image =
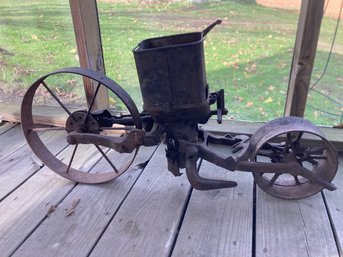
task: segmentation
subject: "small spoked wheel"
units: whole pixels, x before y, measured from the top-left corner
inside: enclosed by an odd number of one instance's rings
[[[131,152],[120,154],[114,150],[91,142],[84,144],[68,144],[66,139],[70,133],[84,133],[117,137],[121,137],[133,129],[142,129],[139,111],[130,96],[116,83],[101,73],[81,68],[64,68],[43,76],[30,86],[23,99],[21,110],[21,119],[23,132],[29,145],[38,158],[48,167],[59,175],[76,182],[87,183],[102,183],[116,178],[127,170],[132,163],[137,153],[139,146]],[[94,93],[92,97],[84,95],[84,87],[87,83],[93,85]],[[104,95],[108,97],[99,100],[98,95],[105,90],[109,93]],[[50,120],[49,116],[55,118]]]
[[[338,161],[337,154],[331,143],[326,140],[320,130],[313,124],[303,119],[295,117],[283,117],[267,123],[254,133],[251,139],[250,148],[251,149],[250,160],[256,162],[297,164],[311,172],[311,176],[315,176],[326,182],[331,182],[336,174],[338,167]],[[257,185],[264,191],[276,197],[287,199],[301,199],[315,194],[322,190],[322,186],[301,175],[292,175],[291,171],[288,173],[253,173],[254,179]]]

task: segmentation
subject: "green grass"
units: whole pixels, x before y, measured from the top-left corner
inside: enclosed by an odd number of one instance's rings
[[[269,120],[283,115],[293,48],[297,25],[298,13],[261,7],[248,0],[242,1],[231,1],[210,2],[201,4],[177,3],[173,4],[167,3],[150,4],[136,3],[98,3],[106,71],[107,75],[120,84],[132,97],[140,109],[142,105],[132,50],[141,40],[152,37],[187,32],[200,31],[213,21],[219,18],[223,20],[222,24],[213,30],[206,38],[205,45],[207,79],[212,92],[224,87],[226,100],[226,106],[229,110],[229,118],[248,120]],[[10,93],[25,89],[38,77],[55,69],[67,66],[78,66],[75,42],[68,1],[50,1],[36,0],[32,1],[2,0],[0,6],[0,90]],[[328,95],[341,103],[342,99],[343,79],[342,74],[343,50],[334,50],[327,73],[314,89]],[[335,114],[337,116],[327,115],[315,109],[307,108],[306,117],[317,124],[335,125],[339,123],[343,105],[333,103],[314,91],[310,91],[308,102],[313,107]],[[322,25],[320,42],[313,74],[313,82],[320,76],[326,61],[336,20],[325,18]],[[338,33],[337,44],[343,49],[343,33]],[[67,91],[73,89],[65,87]]]

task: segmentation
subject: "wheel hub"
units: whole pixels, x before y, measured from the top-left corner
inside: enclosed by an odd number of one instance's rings
[[[298,163],[295,153],[291,152],[290,153],[286,153],[281,159],[280,163]]]
[[[86,111],[76,111],[69,116],[66,122],[66,131],[69,133],[73,132],[84,133],[88,133],[99,134],[100,130],[100,129],[99,125],[97,121],[90,112],[88,115]]]

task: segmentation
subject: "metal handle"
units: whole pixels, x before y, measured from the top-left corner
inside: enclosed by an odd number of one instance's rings
[[[218,19],[219,20],[217,20],[211,24],[206,28],[202,31],[203,37],[204,37],[217,25],[221,24],[222,21]]]

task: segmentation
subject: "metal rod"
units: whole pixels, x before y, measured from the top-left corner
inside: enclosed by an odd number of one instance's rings
[[[69,162],[68,169],[67,167],[66,173],[70,172],[69,171],[73,160],[78,146],[78,144],[76,144],[73,151],[71,158]]]
[[[44,81],[41,81],[41,85],[42,83],[43,85],[46,89],[58,103],[68,114],[69,115],[71,115],[71,113],[67,108],[59,99],[51,90]]]
[[[297,185],[300,185],[301,184],[298,178],[299,177],[295,175],[293,176],[295,181]]]
[[[269,182],[268,185],[270,186],[274,184],[274,183],[281,174],[277,173],[276,173]]]
[[[65,130],[65,128],[63,127],[35,127],[33,128],[29,131],[36,132],[41,132],[52,131],[61,130]]]
[[[100,131],[113,130],[128,130],[128,131],[133,129],[135,128],[131,126],[129,127],[100,127],[99,129]]]
[[[119,171],[115,166],[110,160],[100,147],[98,145],[94,144],[94,145],[103,156],[114,170],[116,173],[119,173]]]
[[[91,103],[88,110],[87,115],[85,120],[87,120],[93,106],[97,95],[101,84],[100,81],[97,86],[96,90],[91,101]]]

